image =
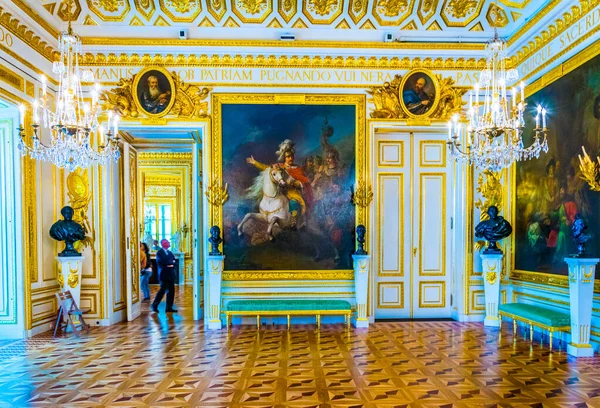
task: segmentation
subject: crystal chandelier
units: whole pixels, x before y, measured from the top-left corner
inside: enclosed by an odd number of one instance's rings
[[[104,164],[111,160],[118,160],[120,153],[118,147],[118,116],[113,117],[108,111],[108,123],[106,128],[98,123],[99,99],[99,85],[95,83],[91,96],[91,103],[84,101],[82,93],[82,83],[94,83],[93,71],[79,69],[79,59],[82,48],[80,37],[73,33],[70,21],[67,31],[60,34],[58,41],[60,60],[53,63],[52,71],[59,76],[58,91],[56,97],[56,108],[54,112],[48,102],[47,85],[45,76],[41,76],[42,90],[42,98],[33,102],[33,118],[31,143],[27,143],[24,127],[25,106],[20,106],[21,120],[18,130],[20,137],[18,147],[23,155],[29,154],[33,159],[51,162],[58,167],[72,171],[77,168],[86,168],[92,165]],[[38,135],[41,125],[50,131],[51,137],[49,144],[43,143]],[[97,144],[93,147],[91,132],[98,132]]]
[[[525,124],[524,115],[526,104],[524,100],[524,82],[519,83],[520,92],[513,86],[510,101],[507,92],[507,85],[514,82],[519,78],[516,69],[507,70],[505,66],[506,54],[506,44],[496,34],[486,47],[488,55],[486,69],[481,72],[480,78],[469,98],[469,108],[467,114],[467,125],[463,126],[458,115],[454,116],[448,124],[448,144],[451,155],[457,161],[472,164],[479,168],[499,171],[510,166],[517,161],[539,158],[540,153],[548,151],[547,139],[546,110],[539,106],[535,118],[536,124],[533,137],[533,142],[529,147],[524,147],[522,136]],[[480,87],[485,91],[480,104]]]

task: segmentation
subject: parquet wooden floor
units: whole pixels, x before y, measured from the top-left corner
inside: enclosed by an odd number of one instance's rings
[[[204,332],[202,324],[191,321],[190,305],[179,295],[176,304],[181,313],[176,315],[144,314],[133,323],[125,323],[106,328],[93,328],[91,334],[81,339],[65,338],[54,340],[46,336],[11,344],[16,353],[6,353],[0,362],[0,406],[64,406],[239,407],[568,407],[600,407],[600,359],[575,359],[567,356],[563,349],[552,352],[536,343],[532,345],[521,337],[515,341],[509,329],[498,340],[498,329],[485,329],[480,323],[434,322],[375,323],[368,331],[347,330],[342,325],[323,325],[319,332],[314,326],[270,327],[258,331],[252,326],[217,332]]]

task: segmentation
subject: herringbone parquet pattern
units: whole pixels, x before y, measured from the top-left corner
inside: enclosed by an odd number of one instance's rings
[[[578,360],[568,357],[563,349],[552,352],[537,342],[532,345],[521,337],[515,340],[509,330],[498,340],[498,330],[486,329],[479,323],[435,322],[377,323],[369,331],[346,330],[342,325],[323,325],[319,332],[313,326],[271,327],[258,330],[251,326],[218,332],[204,332],[202,325],[191,320],[189,305],[178,299],[179,314],[174,316],[144,314],[134,323],[125,323],[108,328],[93,328],[90,335],[79,340],[73,339],[46,340],[47,344],[0,361],[0,406],[128,406],[176,407],[191,406],[218,407],[569,407],[600,407],[600,359]]]

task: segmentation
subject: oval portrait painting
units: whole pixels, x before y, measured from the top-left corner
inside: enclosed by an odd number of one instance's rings
[[[437,88],[435,80],[427,73],[423,71],[408,73],[404,80],[400,89],[400,97],[404,110],[411,116],[427,116],[432,112],[436,104],[437,92]]]
[[[134,89],[136,90],[136,97],[140,110],[151,116],[162,116],[167,114],[171,108],[175,100],[174,95],[174,85],[169,73],[165,70],[161,68],[147,68],[139,73],[136,78]]]

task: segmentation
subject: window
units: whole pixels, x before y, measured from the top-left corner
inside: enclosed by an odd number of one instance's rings
[[[153,240],[159,241],[163,239],[170,239],[174,231],[173,226],[173,217],[172,204],[163,202],[152,201],[146,200],[144,207],[144,236],[150,234]]]

